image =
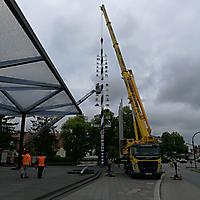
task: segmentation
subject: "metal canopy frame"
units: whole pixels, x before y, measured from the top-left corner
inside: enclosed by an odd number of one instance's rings
[[[0,83],[5,83],[18,84],[20,87],[15,87],[9,86],[11,87],[0,86],[0,90],[3,95],[13,104],[13,107],[11,106],[4,105],[4,110],[7,109],[12,112],[11,115],[18,115],[23,113],[30,116],[37,113],[40,115],[44,115],[48,114],[52,115],[55,113],[55,115],[72,114],[81,114],[81,111],[66,85],[57,71],[44,49],[36,36],[28,22],[20,9],[15,1],[16,0],[1,0],[4,1],[15,18],[29,38],[36,49],[40,55],[40,56],[24,58],[17,59],[5,61],[0,62]],[[50,84],[34,81],[23,79],[19,79],[11,77],[7,77],[1,76],[1,69],[6,68],[40,62],[44,61],[51,71],[59,83],[59,85],[55,84]],[[11,95],[9,95],[8,91],[20,91],[23,90],[56,90],[45,97],[41,99],[37,102],[34,102],[30,107],[24,108],[17,102],[15,100]],[[71,105],[74,105],[76,109],[72,112],[64,111],[54,111],[56,112],[51,111],[44,109],[48,107],[42,107],[44,112],[42,114],[42,110],[40,107],[40,112],[38,112],[37,107],[39,105],[53,97],[63,91],[69,96],[71,101]],[[60,107],[58,105],[51,105],[51,109]],[[2,108],[1,104],[0,108]]]
[[[26,116],[38,115],[45,116],[60,116],[74,114],[82,114],[81,110],[61,77],[57,71],[49,57],[39,41],[25,17],[15,1],[16,0],[0,0],[0,13],[1,9],[5,12],[17,28],[21,31],[20,34],[22,33],[29,43],[27,45],[31,45],[32,50],[33,54],[38,54],[37,56],[33,55],[23,57],[15,59],[2,60],[0,55],[0,115],[22,116],[21,125],[20,142],[19,146],[18,169],[21,167],[21,160],[22,154],[24,133]],[[19,73],[20,67],[27,67],[31,65],[38,65],[44,68],[48,68],[48,72],[53,83],[39,81],[25,77],[21,78],[17,77],[13,77],[13,72],[9,75],[10,71],[6,71],[7,75],[2,74],[2,70],[13,70]],[[26,100],[26,96],[21,103],[19,99],[21,93],[28,91],[35,92],[40,91],[37,97],[41,95],[41,98],[38,98],[25,106],[23,101]],[[3,24],[0,24],[0,30],[2,25],[7,27],[3,21],[5,19],[1,19]],[[16,95],[19,95],[16,101]],[[1,47],[0,48],[3,48],[3,44]],[[9,35],[5,37],[10,37]],[[57,98],[57,101],[54,100]]]

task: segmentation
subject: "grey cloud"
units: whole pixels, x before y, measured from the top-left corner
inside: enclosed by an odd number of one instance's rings
[[[192,136],[195,132],[199,130],[199,126],[200,122],[199,121],[200,111],[192,109],[184,104],[177,103],[172,106],[172,104],[168,103],[160,105],[161,104],[155,105],[146,104],[146,108],[150,123],[153,130],[153,134],[159,135],[165,131],[170,131],[168,132],[177,131],[179,132],[185,136],[188,142],[190,141]]]
[[[182,103],[189,104],[190,106],[195,108],[198,109],[200,108],[200,83],[199,81],[200,77],[199,73],[200,69],[200,59],[198,58],[184,57],[176,57],[173,61],[172,59],[167,63],[165,63],[165,65],[162,76],[164,77],[160,86],[160,87],[157,99],[158,102],[163,103],[161,102]]]
[[[189,139],[191,133],[198,129],[200,98],[199,92],[200,88],[199,79],[199,55],[200,49],[199,40],[200,30],[199,26],[200,10],[200,2],[196,0],[192,1],[182,0],[167,1],[159,0],[155,1],[129,0],[124,1],[114,0],[105,0],[106,7],[115,31],[128,69],[133,69],[137,85],[144,103],[153,129],[158,132],[170,130],[181,131],[183,135]],[[95,78],[96,56],[99,52],[99,44],[101,20],[99,6],[103,1],[84,0],[84,3],[80,1],[58,0],[46,0],[40,1],[40,5],[38,8],[38,2],[31,0],[17,0],[38,36],[70,90],[76,99],[80,98],[95,86]],[[109,67],[110,99],[111,108],[117,115],[117,110],[121,97],[127,104],[127,95],[123,80],[121,80],[121,74],[105,23],[103,21],[104,31],[105,51],[108,56]],[[94,107],[94,96],[80,105],[85,115],[91,116],[100,111]]]

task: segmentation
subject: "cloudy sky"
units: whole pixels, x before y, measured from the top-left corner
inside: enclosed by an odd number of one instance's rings
[[[175,0],[171,1],[167,0],[107,0],[103,1],[99,0],[39,0],[16,0],[62,77],[76,100],[78,100],[93,88],[95,84],[96,56],[100,50],[100,45],[99,41],[101,33],[102,19],[99,7],[104,2],[122,51],[127,67],[134,71],[136,82],[148,116],[154,134],[158,135],[165,131],[177,131],[184,135],[187,142],[191,142],[191,137],[195,132],[200,130],[200,40],[200,0]],[[110,92],[110,108],[116,115],[121,97],[125,104],[127,104],[127,95],[123,81],[120,76],[120,71],[108,32],[103,22],[103,31],[105,52],[108,55]],[[91,117],[101,111],[95,107],[95,95],[80,105],[84,115]],[[196,142],[199,143],[200,139],[196,138]]]

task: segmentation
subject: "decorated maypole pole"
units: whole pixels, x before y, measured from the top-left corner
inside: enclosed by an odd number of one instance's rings
[[[104,119],[105,121],[104,112],[104,108],[109,106],[108,83],[105,83],[105,78],[109,77],[108,76],[108,72],[107,57],[104,53],[103,44],[103,36],[101,36],[100,41],[100,55],[97,55],[97,65],[96,74],[97,80],[96,87],[98,87],[98,90],[97,88],[95,89],[100,91],[100,92],[96,94],[96,102],[97,100],[96,106],[99,106],[98,102],[99,102],[100,99],[100,105],[101,110],[100,115],[100,129],[101,147],[100,146],[101,153],[101,165],[103,166],[105,163],[105,137],[104,132],[105,124]],[[106,100],[106,104],[105,102]]]

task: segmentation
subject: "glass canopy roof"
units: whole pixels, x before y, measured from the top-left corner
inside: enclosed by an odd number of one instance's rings
[[[74,114],[81,114],[81,111],[73,97],[59,74],[31,28],[18,6],[14,0],[0,0],[0,115],[7,115],[18,116],[22,114],[30,115],[56,116]]]

